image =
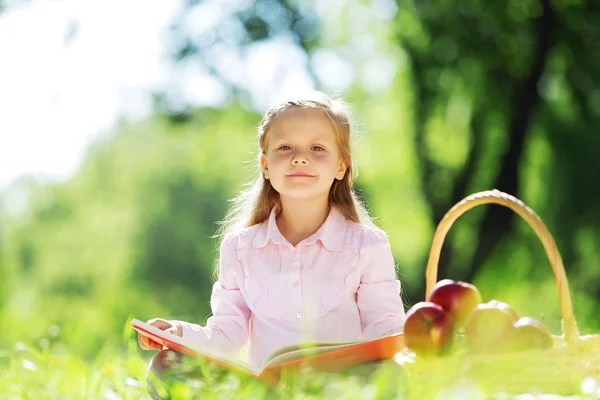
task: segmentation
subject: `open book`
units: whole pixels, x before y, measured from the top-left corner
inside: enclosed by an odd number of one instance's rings
[[[134,319],[127,324],[145,336],[169,349],[194,357],[202,357],[207,360],[257,378],[271,384],[277,384],[281,371],[285,368],[310,367],[320,371],[335,372],[366,362],[393,358],[396,354],[405,348],[404,338],[402,333],[376,339],[347,342],[335,342],[329,343],[319,342],[285,346],[275,350],[267,358],[263,365],[258,367],[246,362],[239,358],[229,354],[198,345],[176,335],[171,334],[136,319]]]

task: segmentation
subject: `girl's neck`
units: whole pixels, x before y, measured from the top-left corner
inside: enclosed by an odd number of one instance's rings
[[[289,243],[295,246],[300,242],[315,233],[321,226],[328,217],[330,209],[327,197],[325,201],[315,202],[314,200],[308,201],[291,200],[281,199],[281,210],[276,219],[277,226],[280,232]]]

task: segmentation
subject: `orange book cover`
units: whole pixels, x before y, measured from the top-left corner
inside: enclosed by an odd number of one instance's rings
[[[134,319],[127,324],[132,328],[156,342],[169,349],[194,357],[200,357],[223,367],[235,370],[254,377],[268,384],[277,385],[282,370],[307,367],[320,371],[335,372],[360,364],[372,361],[391,359],[406,347],[402,333],[376,339],[350,342],[328,343],[309,343],[286,346],[272,352],[262,367],[257,367],[229,354],[198,346],[178,336],[167,333],[141,321]]]

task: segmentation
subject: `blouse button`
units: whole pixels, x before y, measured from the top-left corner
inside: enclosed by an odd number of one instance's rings
[[[297,287],[299,283],[298,280],[295,279],[292,281],[292,285],[295,287]]]
[[[298,312],[296,315],[297,318],[300,319],[302,318],[302,313]]]

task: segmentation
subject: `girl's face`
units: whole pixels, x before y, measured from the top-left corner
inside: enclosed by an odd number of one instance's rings
[[[268,148],[261,158],[261,166],[266,177],[281,197],[298,198],[317,198],[323,196],[327,197],[334,179],[343,179],[347,166],[340,158],[334,127],[323,111],[315,109],[292,108],[283,112],[275,121],[267,133]]]

